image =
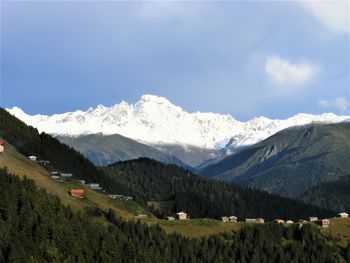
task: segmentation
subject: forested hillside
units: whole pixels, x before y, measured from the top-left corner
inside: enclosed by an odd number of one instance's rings
[[[183,210],[189,213],[191,217],[204,217],[219,218],[225,215],[234,215],[241,218],[258,217],[269,219],[279,218],[294,219],[306,218],[308,216],[316,215],[320,217],[324,217],[334,215],[334,212],[323,210],[313,206],[309,206],[297,201],[272,195],[258,190],[241,188],[228,183],[205,179],[197,176],[174,165],[168,165],[146,158],[142,158],[137,160],[125,161],[104,168],[103,171],[107,174],[116,182],[123,185],[127,185],[130,191],[129,194],[136,196],[139,201],[173,201],[173,206],[167,210],[163,211],[163,215]]]
[[[83,179],[89,182],[98,182],[108,191],[122,191],[125,187],[112,180],[97,168],[81,154],[72,148],[66,145],[61,143],[56,139],[49,135],[44,133],[39,134],[37,130],[30,126],[28,126],[10,114],[5,110],[0,108],[0,137],[6,140],[17,148],[19,152],[27,156],[32,155],[38,156],[39,159],[48,160],[54,168],[59,170],[62,172],[71,172],[75,178]]]
[[[299,198],[306,203],[313,204],[326,209],[332,209],[338,211],[350,211],[350,175],[342,177],[337,180],[321,184],[310,189]]]
[[[266,191],[272,193],[293,198],[297,198],[310,188],[318,185],[324,182],[335,180],[350,173],[350,122],[346,122],[335,124],[313,124],[286,129],[257,144],[251,146],[241,150],[236,153],[229,156],[215,164],[206,167],[200,171],[201,175],[215,179],[226,181],[240,185],[261,189]]]
[[[308,225],[301,227],[286,227],[270,224],[245,227],[236,234],[228,234],[197,239],[187,239],[175,234],[167,235],[157,226],[150,227],[138,222],[127,222],[121,221],[110,211],[94,212],[95,216],[104,216],[110,223],[104,226],[96,223],[86,214],[77,214],[61,204],[59,199],[54,196],[36,188],[34,182],[26,179],[22,180],[0,168],[0,191],[2,195],[0,202],[0,262],[132,262],[277,262],[339,262],[341,258],[350,260],[350,246],[343,250],[332,243],[327,241],[319,234],[318,230]]]

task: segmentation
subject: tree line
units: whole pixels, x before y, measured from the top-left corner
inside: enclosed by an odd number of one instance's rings
[[[273,195],[256,189],[251,189],[243,188],[227,183],[200,177],[190,172],[171,164],[166,164],[147,158],[141,158],[139,159],[119,162],[102,169],[113,180],[126,186],[125,190],[131,191],[128,194],[134,195],[139,202],[152,201],[173,201],[173,207],[167,207],[161,211],[153,211],[160,216],[165,216],[182,210],[187,212],[191,217],[212,218],[219,218],[222,216],[236,215],[239,219],[260,217],[271,220],[278,218],[297,220],[311,216],[326,217],[334,216],[334,212],[329,210],[322,209],[312,205],[308,205],[298,201]]]
[[[244,227],[236,233],[229,233],[197,239],[189,239],[176,234],[167,235],[159,226],[148,226],[142,223],[132,221],[126,222],[121,220],[111,211],[93,211],[89,213],[75,213],[68,207],[62,205],[59,198],[42,189],[38,189],[32,180],[23,179],[8,173],[6,169],[0,169],[0,191],[2,195],[0,202],[0,262],[131,262],[255,262],[338,262],[342,260],[350,260],[350,248],[342,249],[336,246],[332,240],[325,240],[313,226],[306,225],[299,229],[297,226],[287,227],[273,224],[269,224]],[[107,224],[98,224],[96,220],[91,220],[91,216],[103,217]]]

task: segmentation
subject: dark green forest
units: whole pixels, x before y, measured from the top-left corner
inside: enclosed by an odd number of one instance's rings
[[[174,201],[173,207],[158,214],[160,216],[169,215],[181,210],[186,211],[192,217],[200,217],[219,218],[225,215],[234,215],[240,218],[260,217],[271,220],[275,218],[281,218],[297,220],[303,218],[314,215],[321,217],[325,217],[334,216],[334,212],[307,205],[301,202],[269,194],[265,192],[253,189],[246,189],[227,183],[203,178],[193,174],[174,165],[169,165],[153,160],[146,158],[142,158],[135,160],[119,162],[102,170],[121,185],[125,185],[130,192],[125,194],[130,194],[137,197],[140,202],[151,201]]]
[[[237,234],[227,234],[197,239],[190,239],[182,237],[176,234],[168,235],[158,226],[149,227],[139,222],[129,222],[121,221],[112,211],[103,211],[93,214],[105,217],[109,223],[105,225],[99,224],[85,213],[73,213],[69,207],[63,206],[57,197],[37,188],[32,180],[25,179],[21,180],[17,176],[10,174],[4,169],[0,169],[0,191],[2,195],[0,202],[0,262],[175,262],[315,262],[339,262],[341,257],[349,261],[350,248],[341,250],[332,240],[326,240],[319,234],[318,230],[306,224],[301,228],[295,226],[291,227],[269,224],[243,227]]]
[[[313,204],[326,209],[331,209],[335,210],[339,212],[344,211],[350,211],[350,175],[347,175],[338,179],[334,181],[323,183],[310,189],[300,197],[301,200],[308,204]]]

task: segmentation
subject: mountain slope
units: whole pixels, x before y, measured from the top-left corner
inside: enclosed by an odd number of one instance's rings
[[[235,215],[240,218],[261,217],[271,220],[275,218],[289,218],[294,219],[305,218],[314,214],[324,217],[335,213],[320,209],[314,206],[309,206],[297,201],[272,195],[258,190],[241,188],[231,184],[202,178],[173,165],[168,165],[152,160],[146,158],[142,158],[137,160],[125,161],[104,168],[103,171],[120,184],[124,184],[135,190],[134,196],[139,196],[139,199],[150,201],[172,201],[166,211],[163,211],[164,215],[169,215],[181,210],[186,211],[192,217],[200,217],[219,218],[224,215]]]
[[[190,167],[175,157],[174,156],[170,156],[155,148],[135,141],[120,135],[109,135],[105,136],[101,134],[92,134],[88,135],[84,135],[75,137],[69,136],[57,136],[56,138],[60,141],[74,148],[83,154],[87,158],[96,165],[103,166],[120,161],[139,158],[142,157],[148,157],[162,162],[175,164],[181,167],[190,168]]]
[[[29,116],[17,107],[7,110],[12,114],[26,123],[39,129],[39,131],[57,135],[75,135],[103,133],[105,135],[117,134],[151,145],[171,145],[190,146],[207,149],[217,150],[227,146],[227,150],[256,143],[287,127],[316,122],[339,122],[349,118],[349,116],[337,116],[333,114],[314,115],[308,114],[299,114],[285,120],[273,120],[262,117],[252,119],[246,122],[241,122],[235,119],[230,115],[225,115],[210,113],[189,113],[174,105],[165,98],[149,95],[143,95],[137,103],[133,104],[122,102],[111,107],[99,105],[95,109],[91,108],[86,111],[78,111],[48,116],[44,115]]]
[[[344,123],[335,124],[314,124],[286,129],[253,146],[245,148],[217,163],[209,166],[201,170],[200,174],[215,179],[227,181],[241,185],[253,187],[265,190],[269,192],[291,197],[297,197],[305,192],[311,187],[326,181],[333,180],[350,172],[350,123]]]
[[[103,209],[101,210],[111,209],[124,219],[128,219],[133,218],[134,215],[129,208],[133,205],[133,210],[142,213],[146,213],[144,209],[139,205],[133,202],[129,203],[129,207],[126,207],[123,202],[113,201],[109,199],[106,195],[92,190],[88,187],[72,181],[57,182],[51,179],[49,172],[44,167],[37,163],[29,160],[27,157],[18,152],[14,146],[13,146],[6,141],[5,152],[0,155],[0,168],[6,167],[9,172],[35,181],[36,185],[46,190],[46,191],[59,197],[64,205],[68,205],[75,211],[84,211],[87,207]],[[81,188],[85,190],[85,199],[79,199],[69,196],[68,191],[72,188]]]
[[[68,207],[63,206],[58,198],[49,193],[37,189],[33,181],[20,179],[12,174],[8,174],[4,169],[0,169],[0,190],[2,197],[0,201],[0,228],[1,232],[0,253],[0,262],[125,262],[228,262],[249,262],[252,257],[258,262],[289,262],[291,258],[297,262],[341,262],[347,259],[349,253],[345,253],[350,247],[343,249],[323,237],[315,227],[307,225],[302,228],[292,227],[285,228],[279,225],[259,225],[246,227],[236,233],[229,233],[219,236],[211,236],[199,239],[189,239],[176,234],[168,235],[157,226],[148,226],[139,222],[127,221],[122,221],[111,211],[99,211],[98,218],[94,220],[86,214],[80,213],[75,213]],[[95,222],[104,218],[109,221],[107,225]]]
[[[124,185],[117,184],[96,167],[80,153],[68,146],[59,142],[58,140],[47,134],[43,133],[39,134],[37,130],[32,127],[27,125],[13,116],[3,109],[0,108],[0,137],[3,138],[11,144],[16,147],[19,153],[23,154],[24,156],[35,155],[42,160],[48,160],[55,169],[64,172],[72,173],[74,179],[81,179],[86,180],[86,183],[99,183],[106,191],[111,193],[116,192],[123,194],[126,190]]]
[[[332,181],[326,182],[311,188],[302,195],[299,199],[308,204],[318,205],[318,207],[322,207],[326,209],[332,209],[336,211],[350,211],[350,175],[349,175],[338,178],[340,179]]]

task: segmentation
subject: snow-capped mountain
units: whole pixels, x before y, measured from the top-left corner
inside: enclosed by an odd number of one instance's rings
[[[95,108],[90,108],[86,111],[79,111],[50,115],[28,115],[19,108],[6,109],[12,114],[26,123],[35,127],[41,132],[43,131],[55,135],[66,135],[75,136],[85,134],[102,133],[108,135],[119,134],[141,142],[153,145],[185,145],[208,149],[222,149],[229,143],[230,148],[254,144],[287,127],[302,125],[315,122],[330,123],[340,122],[350,118],[347,116],[338,116],[332,113],[326,113],[321,115],[299,114],[285,120],[274,120],[263,117],[254,118],[246,122],[242,122],[235,119],[230,115],[226,115],[211,113],[189,113],[174,105],[165,98],[151,95],[143,95],[137,103],[129,104],[124,101],[111,107],[99,105]]]

